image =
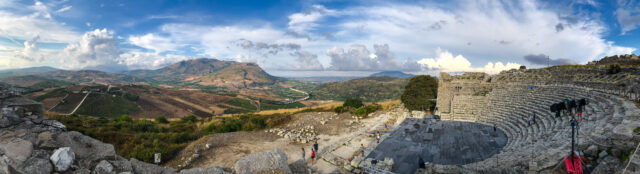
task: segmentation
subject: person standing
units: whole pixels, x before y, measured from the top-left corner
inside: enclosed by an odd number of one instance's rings
[[[534,111],[533,116],[533,124],[537,124],[536,121],[536,114]]]
[[[380,143],[381,136],[379,132],[377,132],[376,139],[377,139],[377,143]]]
[[[316,139],[313,145],[313,147],[317,154],[319,152],[319,148],[317,140]]]
[[[365,148],[363,144],[361,144],[361,156],[364,157],[364,154]]]
[[[306,162],[305,156],[306,156],[305,150],[302,146],[302,161],[305,162]]]
[[[528,121],[528,126],[531,126],[531,122],[532,120],[531,116],[529,117],[527,123]]]
[[[493,124],[493,130],[494,134],[493,132],[494,137],[497,136],[497,128],[495,124]]]

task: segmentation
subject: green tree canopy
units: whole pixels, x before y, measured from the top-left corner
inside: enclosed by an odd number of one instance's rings
[[[346,99],[343,105],[343,107],[346,107],[359,108],[363,106],[364,106],[361,100],[357,99]]]
[[[158,123],[162,123],[164,124],[169,123],[169,122],[165,116],[159,116],[155,118],[155,121]]]
[[[404,103],[405,107],[410,110],[419,110],[423,108],[426,109],[431,108],[435,104],[428,99],[435,99],[437,96],[437,87],[438,89],[437,79],[431,76],[425,75],[415,76],[415,77],[411,78],[406,86],[401,98],[402,103]]]

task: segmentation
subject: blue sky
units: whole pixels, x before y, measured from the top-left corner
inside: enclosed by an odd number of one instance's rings
[[[335,1],[331,0],[307,1],[120,1],[81,0],[31,1],[4,0],[0,2],[0,70],[36,66],[49,66],[65,69],[95,69],[113,72],[135,69],[155,69],[182,60],[203,57],[257,63],[269,72],[279,76],[350,75],[357,75],[386,70],[399,70],[407,72],[432,74],[442,71],[480,71],[495,73],[522,65],[533,67],[546,66],[546,57],[552,58],[552,63],[583,64],[607,55],[639,53],[640,43],[640,2],[623,0],[611,1],[580,0],[559,2],[535,0],[513,1],[375,1]]]

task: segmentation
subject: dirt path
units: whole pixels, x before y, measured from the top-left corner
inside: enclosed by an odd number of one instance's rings
[[[75,113],[83,103],[86,99],[91,93],[90,91],[89,91],[80,102],[74,109],[73,111],[68,114],[65,115],[70,115]]]

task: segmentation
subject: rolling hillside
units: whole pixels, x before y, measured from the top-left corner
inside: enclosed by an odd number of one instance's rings
[[[316,100],[344,100],[348,98],[358,98],[364,101],[379,101],[391,99],[399,99],[405,86],[409,79],[396,78],[387,76],[383,76],[381,77],[369,77],[350,80],[342,82],[337,82],[329,83],[307,89],[310,91],[311,99]]]

